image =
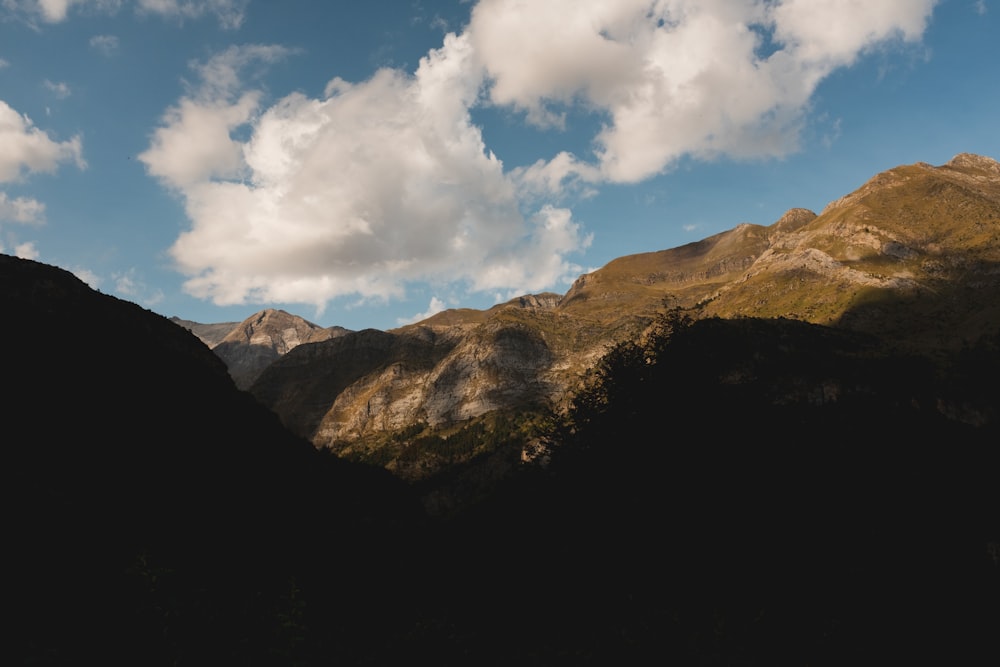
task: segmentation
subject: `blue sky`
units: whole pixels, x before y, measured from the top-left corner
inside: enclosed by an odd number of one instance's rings
[[[1000,159],[1000,4],[994,0],[377,0],[365,3],[301,0],[0,0],[0,251],[67,268],[96,288],[163,314],[201,322],[239,321],[265,307],[282,308],[324,326],[389,329],[448,307],[484,308],[522,293],[567,290],[574,278],[619,256],[680,246],[747,222],[769,225],[791,207],[820,210],[882,170],[919,161],[942,164],[963,151]]]

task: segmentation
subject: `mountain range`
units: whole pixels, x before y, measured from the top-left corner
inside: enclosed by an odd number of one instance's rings
[[[1000,164],[988,157],[961,153],[944,165],[907,164],[878,174],[819,213],[794,207],[770,226],[746,224],[681,247],[618,258],[598,270],[579,277],[567,293],[526,295],[485,310],[449,309],[420,322],[389,331],[325,329],[281,311],[265,310],[238,324],[203,325],[181,322],[202,338],[226,362],[236,382],[278,415],[287,428],[319,447],[331,449],[342,457],[381,464],[405,479],[422,480],[467,466],[472,459],[494,453],[475,447],[447,453],[425,445],[435,438],[443,440],[464,428],[507,429],[511,418],[522,422],[519,434],[504,433],[508,445],[518,445],[514,457],[530,457],[538,446],[525,417],[564,407],[598,359],[617,342],[643,339],[659,312],[679,308],[696,318],[780,317],[871,334],[923,355],[953,351],[1000,327]],[[970,420],[988,417],[967,410]]]
[[[4,349],[5,601],[8,608],[4,663],[29,665],[372,665],[426,662],[442,665],[666,664],[742,665],[992,664],[1000,619],[1000,509],[996,502],[1000,345],[997,291],[1000,241],[1000,165],[988,158],[963,153],[944,165],[908,164],[880,174],[817,214],[796,208],[768,227],[744,225],[684,247],[624,257],[580,278],[566,294],[527,295],[486,310],[456,309],[392,331],[324,329],[282,311],[262,311],[242,323],[203,324],[168,318],[92,289],[65,270],[0,254],[0,349]]]

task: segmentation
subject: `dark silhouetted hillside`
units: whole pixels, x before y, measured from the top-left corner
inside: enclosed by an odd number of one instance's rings
[[[234,386],[222,362],[192,334],[168,320],[131,304],[93,291],[66,271],[0,254],[0,346],[4,351],[4,456],[6,536],[5,601],[8,606],[8,664],[290,664],[306,622],[298,606],[307,595],[331,600],[329,608],[310,599],[318,618],[331,625],[329,642],[344,632],[353,644],[373,613],[386,624],[406,597],[384,584],[386,573],[397,569],[401,543],[417,511],[401,484],[382,470],[344,463],[285,431],[276,417]]]
[[[64,270],[0,255],[0,347],[4,352],[4,479],[8,556],[5,585],[10,664],[241,665],[780,665],[995,664],[1000,616],[1000,505],[997,500],[1000,321],[996,309],[1000,165],[987,158],[962,154],[941,167],[919,164],[889,170],[817,214],[796,209],[769,228],[746,225],[683,248],[622,258],[580,279],[568,294],[523,297],[484,311],[452,311],[391,332],[366,330],[296,347],[267,366],[249,392],[239,391],[222,360],[191,332],[136,305],[94,292]]]
[[[980,404],[997,405],[998,391],[987,385],[975,390],[963,383],[973,357],[980,372],[994,377],[1000,366],[996,340],[965,352],[966,361],[933,361],[894,351],[875,337],[789,320],[690,320],[677,310],[662,318],[656,334],[643,344],[622,343],[598,364],[589,384],[552,432],[550,465],[527,474],[457,521],[468,531],[463,540],[508,565],[493,586],[469,594],[493,599],[498,610],[527,599],[515,621],[499,613],[490,618],[511,633],[577,653],[550,655],[544,664],[645,664],[652,649],[661,664],[778,665],[990,664],[996,657],[996,632],[1000,625],[1000,507],[997,503],[998,432],[996,425],[976,426],[943,416],[940,407],[977,394]]]

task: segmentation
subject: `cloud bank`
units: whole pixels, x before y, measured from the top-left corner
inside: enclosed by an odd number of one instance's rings
[[[587,193],[605,183],[635,183],[668,171],[680,158],[770,158],[795,152],[817,86],[836,69],[849,66],[870,51],[921,39],[937,0],[563,0],[479,0],[466,27],[425,56],[414,73],[384,68],[362,83],[333,78],[321,97],[294,93],[271,102],[247,74],[254,68],[292,55],[280,47],[253,45],[231,49],[196,67],[199,83],[166,112],[141,158],[150,173],[183,198],[191,225],[170,249],[191,293],[219,304],[278,301],[323,305],[335,298],[389,299],[404,295],[408,283],[463,284],[469,291],[522,293],[547,289],[570,280],[581,270],[569,259],[591,241],[569,210],[557,204],[568,191]],[[513,109],[536,127],[560,129],[568,123],[566,109],[581,109],[600,121],[589,155],[564,150],[533,165],[503,165],[489,149],[469,113],[481,104]],[[185,3],[146,1],[142,6],[181,6]]]

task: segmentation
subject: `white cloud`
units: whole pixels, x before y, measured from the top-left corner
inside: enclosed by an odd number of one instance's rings
[[[0,58],[0,69],[3,69],[9,66],[9,62],[6,60],[2,58]]]
[[[447,35],[441,48],[428,53],[414,74],[383,68],[366,81],[351,83],[335,77],[318,99],[296,92],[271,103],[245,79],[249,68],[288,56],[288,50],[262,46],[234,48],[197,67],[198,83],[165,114],[142,158],[150,173],[183,196],[191,226],[170,248],[192,294],[223,304],[277,301],[315,304],[320,311],[329,300],[348,295],[384,300],[404,294],[408,282],[460,283],[475,291],[523,293],[570,281],[580,270],[566,258],[591,242],[567,209],[555,206],[568,193],[585,196],[598,184],[637,182],[663,172],[685,155],[701,159],[778,157],[795,151],[815,87],[832,72],[882,45],[920,39],[937,0],[546,0],[479,0],[464,33]],[[546,127],[566,124],[569,108],[589,110],[602,124],[590,156],[561,151],[548,160],[507,170],[485,145],[469,111],[484,102],[521,110],[530,122]],[[172,0],[146,1],[142,6],[163,13],[187,5]]]
[[[810,66],[815,66],[821,75],[825,75],[834,67],[852,64],[861,53],[886,40],[896,38],[911,41],[920,39],[937,0],[883,0],[877,3],[866,0],[785,0],[771,8],[769,19],[773,23],[776,39],[785,45],[785,49],[792,57]]]
[[[39,254],[33,242],[25,242],[15,246],[14,251],[14,255],[22,259],[37,260],[39,256]]]
[[[222,27],[228,29],[236,29],[241,26],[245,18],[245,12],[250,0],[137,0],[138,11],[156,14],[167,17],[182,19],[196,19],[208,14],[214,15],[219,21]]]
[[[75,276],[84,282],[93,289],[97,290],[103,281],[98,275],[88,269],[82,268],[78,268],[71,271]]]
[[[114,35],[95,35],[89,39],[89,45],[93,48],[99,51],[106,56],[110,56],[117,52],[119,45],[119,38]]]
[[[238,177],[244,167],[241,145],[229,136],[234,129],[247,122],[257,107],[256,95],[248,94],[234,103],[219,102],[213,105],[204,105],[189,99],[182,100],[178,106],[170,110],[164,118],[165,125],[156,130],[151,147],[139,156],[151,173],[175,188],[191,187],[213,178]]]
[[[24,224],[40,224],[44,222],[44,214],[45,208],[44,204],[34,199],[25,197],[9,198],[4,192],[0,191],[0,221],[6,221]]]
[[[84,168],[81,140],[78,136],[63,142],[53,140],[44,132],[35,126],[28,117],[20,114],[0,99],[0,183],[19,180],[25,172],[53,172],[62,162],[73,162],[80,168]]]
[[[396,323],[401,326],[422,321],[436,314],[445,310],[447,306],[444,301],[435,296],[431,298],[428,308],[425,312],[417,314],[409,318],[398,318]]]
[[[238,178],[248,171],[243,155],[244,146],[230,137],[234,130],[250,122],[258,111],[260,96],[259,91],[239,92],[239,71],[256,62],[273,62],[287,55],[288,51],[279,47],[250,46],[231,48],[205,63],[194,65],[202,85],[165,114],[162,125],[154,133],[151,146],[138,157],[145,163],[150,173],[174,188],[184,189],[217,179]]]
[[[180,20],[197,19],[207,15],[213,15],[224,29],[236,29],[242,25],[249,0],[134,0],[135,12],[142,14],[154,14],[162,17]],[[112,14],[118,11],[128,1],[124,0],[4,0],[1,7],[31,17],[36,16],[49,23],[58,23],[67,19],[72,8],[77,8],[81,11],[95,13]]]
[[[646,0],[555,0],[527,3],[510,0],[481,0],[473,11],[467,34],[490,78],[489,96],[493,103],[523,109],[535,123],[558,122],[560,105],[581,102],[608,120],[596,140],[596,152],[604,180],[635,183],[663,171],[683,155],[712,158],[721,154],[739,158],[779,156],[795,150],[807,103],[819,82],[836,68],[851,64],[864,52],[890,40],[918,40],[937,0],[664,0],[653,2]]]
[[[183,194],[192,228],[179,237],[170,252],[190,278],[185,287],[193,294],[223,304],[276,301],[314,304],[320,309],[331,299],[352,294],[369,300],[402,296],[409,281],[461,282],[477,290],[513,289],[527,291],[567,278],[575,269],[564,257],[588,242],[566,212],[547,211],[527,221],[522,213],[515,188],[499,160],[485,149],[480,131],[471,122],[468,109],[477,101],[483,80],[466,39],[450,35],[442,48],[426,55],[414,76],[385,68],[361,84],[332,79],[321,99],[294,93],[261,110],[259,91],[236,92],[240,68],[213,64],[200,68],[206,83],[168,112],[148,151],[141,156],[150,172]],[[226,62],[253,62],[230,53]]]
[[[571,153],[562,151],[549,161],[540,160],[527,167],[517,167],[511,171],[511,176],[517,183],[520,191],[525,196],[557,197],[571,190],[579,191],[582,196],[592,191],[585,183],[600,181],[600,171],[593,165],[583,162]]]
[[[59,99],[64,99],[70,96],[71,92],[69,86],[63,82],[53,82],[46,79],[42,84]]]
[[[8,11],[18,13],[30,17],[39,17],[44,21],[50,23],[56,23],[66,20],[72,7],[79,7],[87,11],[94,11],[102,13],[113,13],[119,9],[122,4],[123,0],[3,0],[2,7]]]
[[[164,296],[161,290],[148,286],[138,275],[135,269],[131,268],[125,272],[112,274],[115,292],[122,297],[142,304],[148,307],[154,306],[162,301]]]
[[[84,0],[38,0],[37,5],[37,9],[47,21],[54,22],[65,20],[70,4],[80,4]]]

